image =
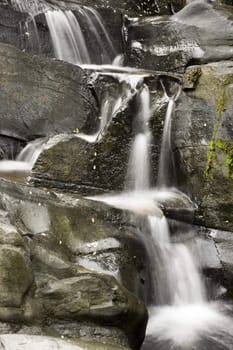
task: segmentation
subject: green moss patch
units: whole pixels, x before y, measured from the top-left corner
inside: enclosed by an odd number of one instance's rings
[[[223,151],[226,155],[226,164],[228,171],[229,178],[233,179],[233,143],[229,141],[224,141],[220,139],[219,138],[216,142],[215,147]]]

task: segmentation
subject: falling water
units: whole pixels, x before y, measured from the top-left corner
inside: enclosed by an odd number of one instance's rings
[[[55,55],[57,58],[74,64],[85,63],[90,63],[90,59],[88,51],[84,37],[80,26],[78,21],[72,11],[69,10],[65,11],[57,10],[55,11],[47,11],[45,14],[53,44]]]
[[[86,7],[84,8],[80,8],[79,13],[85,17],[86,22],[88,25],[90,31],[97,42],[99,47],[101,48],[101,63],[107,64],[112,62],[112,60],[116,57],[117,53],[115,49],[108,33],[103,23],[103,20],[98,12],[92,8],[88,8]]]
[[[45,12],[45,14],[51,37],[56,58],[66,61],[73,64],[88,64],[93,63],[108,64],[112,62],[116,55],[116,52],[108,33],[104,26],[103,21],[98,12],[94,9],[77,7],[79,9],[74,13],[70,10],[63,11],[59,10],[50,10]],[[91,45],[88,45],[88,36],[90,36],[92,40]],[[88,26],[84,28],[82,27],[83,19]],[[100,52],[100,55],[95,52]],[[84,35],[84,30],[85,32],[85,38]]]
[[[172,180],[174,184],[174,179],[170,179],[174,173],[173,170],[174,169],[173,160],[171,149],[171,124],[172,114],[174,107],[175,101],[174,97],[170,97],[168,101],[168,105],[165,118],[165,122],[163,130],[161,149],[159,162],[159,166],[157,184],[158,187],[166,187],[170,185],[171,185]]]
[[[136,119],[136,128],[138,132],[134,140],[131,151],[126,182],[126,187],[137,192],[148,189],[150,184],[150,145],[151,135],[148,124],[151,116],[150,99],[150,93],[148,88],[145,84],[138,95],[139,110]]]
[[[204,340],[204,349],[207,344],[213,344],[215,349],[231,349],[233,344],[232,329],[233,324],[230,318],[220,311],[221,307],[218,303],[208,303],[203,282],[189,250],[184,244],[172,244],[170,240],[169,226],[165,217],[148,216],[149,225],[152,242],[145,236],[146,247],[150,256],[153,282],[152,284],[154,296],[152,304],[150,308],[150,316],[144,349],[154,349],[162,344],[169,350],[177,349],[189,349],[196,350],[203,347],[200,342]],[[166,114],[159,165],[158,180],[158,191],[164,191],[170,179],[170,175],[167,170],[172,160],[171,155],[171,117],[175,101],[177,97],[168,98],[169,100]],[[222,336],[229,341],[222,341]]]

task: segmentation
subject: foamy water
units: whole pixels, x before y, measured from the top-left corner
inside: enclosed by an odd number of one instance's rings
[[[150,310],[150,317],[146,333],[149,338],[155,342],[171,342],[173,345],[178,346],[184,349],[191,346],[196,342],[203,337],[209,339],[216,341],[216,345],[219,341],[224,344],[223,336],[227,335],[233,340],[232,336],[233,324],[232,319],[221,312],[221,305],[216,303],[206,303],[198,303],[178,305],[166,306],[156,308],[156,306]],[[225,348],[233,349],[227,344],[225,344]],[[169,346],[168,350],[173,348]]]

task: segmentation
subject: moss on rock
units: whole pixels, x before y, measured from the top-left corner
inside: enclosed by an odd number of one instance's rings
[[[226,167],[228,168],[228,172],[229,178],[233,180],[233,142],[221,140],[222,139],[218,139],[216,142],[216,147],[224,152],[226,156]]]

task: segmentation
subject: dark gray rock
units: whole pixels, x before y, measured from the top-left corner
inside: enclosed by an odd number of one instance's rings
[[[175,71],[182,72],[191,59],[200,57],[203,53],[199,43],[199,39],[196,29],[185,23],[176,22],[166,17],[153,17],[148,19],[142,18],[130,21],[125,20],[126,36],[126,46],[125,65],[154,70]]]
[[[171,14],[175,11],[181,9],[184,5],[183,1],[179,0],[160,0],[155,3],[154,1],[147,1],[147,2],[140,0],[131,0],[123,1],[123,0],[116,2],[109,0],[101,0],[97,2],[94,0],[73,0],[72,3],[85,6],[101,8],[109,8],[114,11],[130,15],[131,16],[143,16],[159,14]],[[60,0],[47,0],[52,4],[60,5]],[[65,4],[66,3],[72,2],[68,0],[65,0]]]
[[[232,193],[233,189],[232,172],[232,144],[233,140],[232,111],[232,62],[220,62],[207,65],[199,66],[198,79],[196,73],[197,67],[191,67],[187,69],[186,74],[189,80],[195,80],[196,88],[183,92],[177,105],[173,120],[173,131],[172,135],[176,157],[176,162],[179,186],[199,205],[203,216],[203,223],[208,227],[221,228],[225,230],[232,230]]]
[[[226,59],[231,59],[233,56],[232,44],[233,40],[232,9],[216,4],[211,4],[204,0],[196,0],[191,2],[180,11],[172,17],[172,20],[179,23],[185,24],[192,27],[194,32],[196,32],[200,41],[200,46],[203,51],[203,55],[198,59],[196,61],[203,63],[219,61]]]
[[[230,293],[232,292],[233,270],[233,236],[232,232],[223,231],[217,230],[211,230],[211,236],[215,243],[215,244],[218,254],[219,259],[222,265],[222,268],[223,272],[221,277],[223,285],[228,288],[228,289]]]
[[[186,66],[192,62],[201,63],[213,62],[233,58],[232,44],[233,40],[232,10],[222,6],[214,4],[210,4],[203,0],[196,0],[189,3],[181,10],[169,18],[165,17],[156,17],[137,19],[125,20],[125,29],[126,51],[125,62],[127,65],[150,69],[160,69],[170,71],[178,71],[182,72]]]
[[[36,58],[32,58],[11,46],[0,44],[0,59],[1,75],[0,90],[0,113],[1,117],[0,128],[0,134],[6,136],[27,139],[31,139],[43,135],[52,135],[57,133],[66,132],[72,133],[75,128],[82,129],[89,118],[95,118],[96,112],[96,102],[91,93],[87,87],[87,75],[79,68],[62,62]]]

